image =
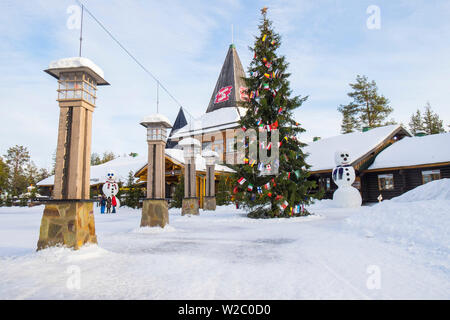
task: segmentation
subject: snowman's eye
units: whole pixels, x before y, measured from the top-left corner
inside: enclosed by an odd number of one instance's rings
[[[341,154],[341,157],[344,157],[344,154]]]
[[[346,158],[347,157],[350,155],[346,154]]]

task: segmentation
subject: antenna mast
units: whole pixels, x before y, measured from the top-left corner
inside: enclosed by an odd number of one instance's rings
[[[83,24],[84,7],[84,5],[82,5],[81,18],[80,35],[80,40],[79,53],[79,57],[81,57],[82,53],[82,40]]]

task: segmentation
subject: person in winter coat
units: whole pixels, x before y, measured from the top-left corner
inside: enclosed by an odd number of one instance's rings
[[[111,203],[112,205],[112,213],[116,213],[116,211],[117,201],[115,196],[113,196],[112,199]]]
[[[100,201],[101,214],[104,214],[105,212],[106,200],[106,196],[104,195],[102,195]]]
[[[106,201],[106,206],[107,210],[106,213],[111,213],[111,206],[112,202],[111,197],[108,197]]]

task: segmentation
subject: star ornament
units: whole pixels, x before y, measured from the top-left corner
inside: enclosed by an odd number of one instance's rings
[[[262,14],[266,14],[268,9],[269,8],[265,6],[265,7],[262,8],[261,11]]]

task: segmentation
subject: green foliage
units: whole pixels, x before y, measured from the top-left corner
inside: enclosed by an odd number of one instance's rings
[[[96,153],[92,153],[91,156],[91,165],[99,165],[110,161],[115,159],[116,157],[116,155],[112,152],[105,151],[102,156]]]
[[[378,88],[375,81],[369,81],[366,76],[357,75],[356,82],[349,84],[353,91],[347,94],[353,101],[346,105],[342,105],[337,109],[343,114],[343,121],[341,127],[341,133],[347,133],[352,132],[355,130],[359,130],[365,126],[372,128],[395,123],[394,120],[386,121],[386,119],[393,110],[389,105],[389,100],[382,95],[378,94]]]
[[[130,171],[128,177],[126,186],[128,190],[125,194],[124,201],[124,205],[125,205],[132,208],[138,208],[139,206],[139,202],[140,198],[144,196],[141,188],[137,187],[135,184],[135,179],[132,171]]]
[[[410,130],[414,135],[424,130],[423,124],[422,117],[420,110],[418,109],[415,114],[412,115],[410,120],[409,125]]]
[[[427,103],[423,117],[423,122],[424,130],[427,134],[431,135],[432,134],[436,134],[445,132],[445,130],[443,124],[443,120],[441,120],[437,114],[433,112],[429,103]]]
[[[29,152],[26,147],[15,145],[17,146],[12,147],[7,150],[7,153],[4,157],[8,166],[9,176],[9,183],[8,188],[12,194],[17,196],[26,191],[28,184],[29,186],[27,177],[24,173],[28,164],[30,160],[30,156]]]
[[[425,104],[423,115],[419,109],[412,115],[409,124],[410,130],[414,135],[421,131],[429,135],[441,133],[445,132],[443,122],[440,118],[438,114],[434,113],[429,102],[427,102],[426,106]]]
[[[280,46],[281,37],[273,30],[271,21],[267,19],[265,11],[259,27],[260,35],[256,36],[253,49],[254,57],[250,64],[248,71],[251,76],[245,79],[249,94],[259,90],[259,96],[256,100],[252,98],[241,104],[249,110],[240,121],[241,127],[259,131],[258,119],[264,124],[272,124],[278,121],[278,128],[282,144],[279,150],[279,176],[260,175],[256,165],[252,166],[247,164],[232,166],[236,171],[234,181],[243,176],[247,181],[246,185],[237,185],[233,192],[235,199],[250,212],[248,216],[254,218],[277,217],[290,217],[291,208],[300,204],[310,204],[314,198],[308,193],[316,187],[315,182],[308,180],[310,167],[306,162],[306,155],[301,149],[306,145],[297,140],[297,135],[305,131],[293,118],[293,111],[304,103],[308,97],[291,96],[290,85],[288,79],[290,75],[287,71],[288,64],[283,56],[278,56],[276,51]],[[284,210],[280,209],[280,205],[285,201],[290,205]],[[269,182],[271,186],[270,190],[266,190],[262,187]],[[249,141],[247,149],[259,141]],[[253,185],[253,191],[246,190],[249,184]],[[258,185],[263,190],[261,196],[257,191]],[[265,84],[269,85],[270,90],[264,90]],[[268,79],[263,74],[272,74]],[[266,59],[271,65],[265,64]],[[282,199],[275,199],[280,195]],[[281,106],[282,112],[278,113]],[[287,178],[290,171],[291,177]],[[298,178],[294,173],[298,172]]]
[[[223,205],[227,205],[231,203],[231,197],[230,190],[232,189],[231,185],[228,180],[227,176],[223,175],[220,175],[219,178],[216,196],[216,204],[219,206]]]
[[[6,190],[7,190],[8,186],[9,169],[6,163],[4,162],[2,157],[0,157],[0,193],[1,193]]]
[[[170,207],[173,208],[181,208],[182,206],[182,201],[184,197],[184,175],[182,175],[181,174],[180,179],[176,186],[173,196],[172,200],[170,203]]]

